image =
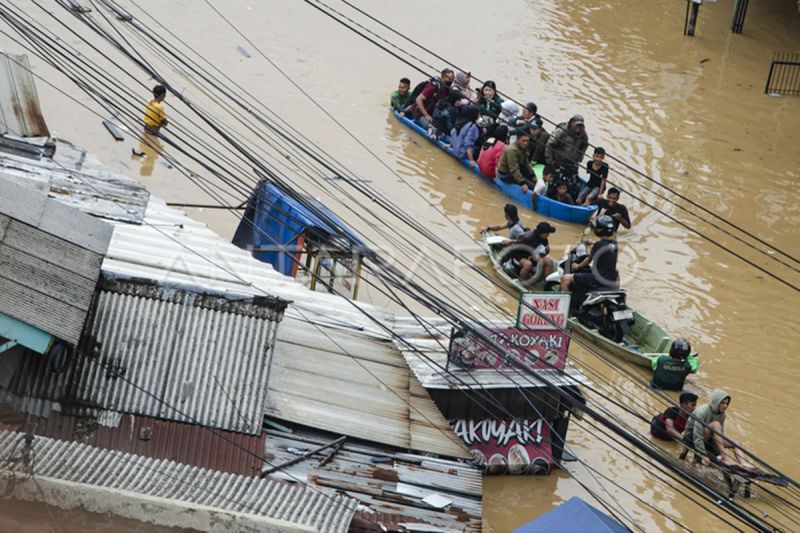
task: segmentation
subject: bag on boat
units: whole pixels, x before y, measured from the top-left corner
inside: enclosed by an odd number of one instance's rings
[[[411,100],[412,104],[416,102],[416,100],[419,95],[430,82],[435,85],[437,92],[440,88],[440,81],[436,78],[430,78],[430,79],[419,82],[414,88],[411,94]]]

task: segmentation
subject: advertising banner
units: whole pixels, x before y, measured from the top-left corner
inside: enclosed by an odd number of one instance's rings
[[[555,464],[552,457],[551,428],[541,419],[510,420],[492,419],[470,420],[461,419],[451,421],[454,431],[465,442],[477,464],[491,475],[509,474],[516,475],[547,475]]]
[[[510,328],[470,331],[455,331],[450,340],[449,361],[468,369],[519,369],[519,365],[532,369],[563,369],[566,361],[569,339],[566,333],[554,330],[531,330]],[[495,345],[499,345],[504,352],[499,352]]]
[[[517,322],[517,327],[523,329],[538,330],[543,329],[550,330],[554,329],[553,324],[542,316],[543,314],[559,327],[566,327],[570,303],[571,293],[551,292],[526,292],[521,294]]]

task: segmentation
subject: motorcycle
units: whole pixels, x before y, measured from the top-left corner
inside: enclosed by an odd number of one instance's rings
[[[634,311],[626,306],[626,293],[623,289],[601,290],[592,289],[588,291],[573,290],[570,307],[570,315],[578,320],[584,326],[591,329],[595,329],[603,336],[619,343],[628,333],[634,322]],[[545,291],[559,291],[561,278],[566,273],[591,272],[591,267],[587,266],[578,271],[572,272],[572,265],[580,262],[588,256],[588,243],[580,242],[566,253],[564,258],[560,261],[556,270],[545,279]]]

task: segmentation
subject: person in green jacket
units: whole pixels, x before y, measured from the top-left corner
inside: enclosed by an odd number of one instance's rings
[[[514,183],[520,186],[523,192],[527,192],[535,186],[536,178],[531,167],[530,161],[528,157],[527,151],[530,140],[530,136],[524,133],[519,135],[514,143],[506,147],[498,162],[496,169],[496,179],[499,179],[506,183]]]
[[[757,472],[758,468],[747,461],[739,443],[724,436],[724,428],[726,417],[726,413],[731,401],[730,395],[721,389],[716,389],[712,392],[709,402],[697,408],[692,414],[683,435],[683,442],[700,460],[703,466],[708,466],[712,461],[726,465],[737,465],[743,468]],[[733,459],[726,454],[725,449],[732,449],[734,453]]]
[[[679,391],[683,389],[685,380],[688,375],[696,372],[699,367],[699,363],[697,359],[691,355],[691,347],[688,341],[684,339],[678,339],[672,342],[669,354],[653,357],[651,363],[654,374],[649,386],[657,389],[661,389]]]

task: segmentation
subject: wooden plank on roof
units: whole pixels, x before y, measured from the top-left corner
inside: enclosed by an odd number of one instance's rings
[[[86,313],[82,310],[56,299],[43,295],[33,298],[30,290],[3,276],[7,274],[5,270],[0,270],[0,292],[3,296],[0,300],[0,312],[1,312],[34,326],[44,331],[73,344],[77,344],[81,333]]]
[[[103,256],[76,246],[38,229],[22,223],[16,220],[12,220],[8,227],[4,240],[4,244],[47,262],[59,265],[65,269],[91,280],[96,280],[99,274]]]
[[[16,283],[30,290],[32,298],[45,296],[58,300],[88,312],[96,282],[69,271],[57,264],[50,263],[32,256],[24,252],[0,243],[0,271],[10,273]]]

